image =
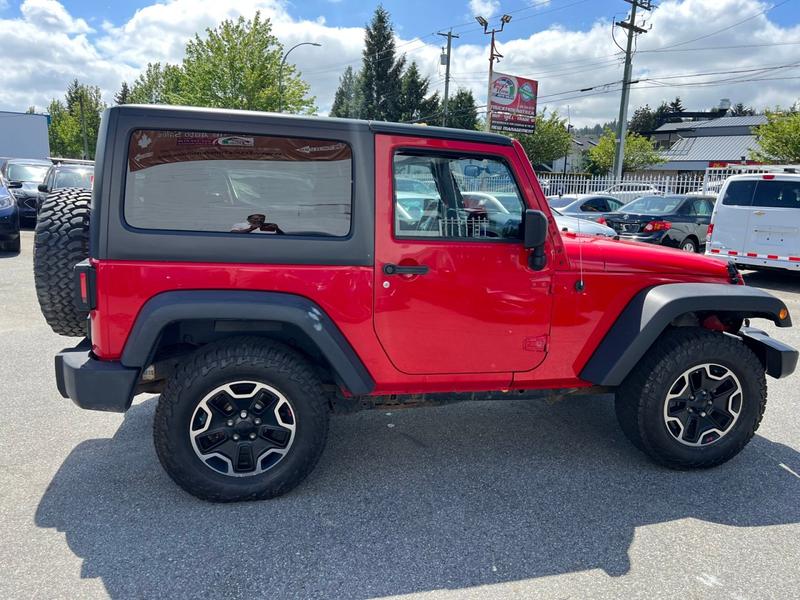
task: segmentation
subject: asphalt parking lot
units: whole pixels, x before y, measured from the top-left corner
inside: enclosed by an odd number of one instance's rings
[[[169,597],[358,598],[408,595],[421,598],[793,598],[800,586],[800,431],[797,413],[799,375],[780,381],[770,380],[768,411],[755,439],[735,460],[705,472],[673,472],[654,466],[629,445],[618,428],[609,399],[584,397],[556,403],[526,401],[464,404],[395,412],[374,411],[333,418],[327,452],[310,478],[291,494],[273,501],[217,506],[194,499],[171,482],[158,464],[150,435],[155,396],[140,397],[126,415],[85,412],[60,397],[53,382],[52,355],[72,341],[51,333],[37,308],[31,268],[32,231],[25,231],[22,255],[0,255],[0,598],[124,598]],[[800,275],[751,274],[747,283],[770,289],[783,298],[800,323]],[[799,348],[800,329],[777,330],[765,322],[764,327]]]

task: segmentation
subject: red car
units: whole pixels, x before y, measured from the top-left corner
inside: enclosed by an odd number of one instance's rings
[[[329,413],[382,405],[613,391],[621,427],[634,444],[658,463],[677,468],[705,468],[728,460],[742,449],[759,425],[766,401],[765,373],[780,378],[794,371],[798,352],[748,325],[750,319],[763,318],[785,328],[792,324],[785,304],[764,291],[747,287],[736,270],[722,261],[636,243],[560,233],[521,145],[505,136],[454,129],[205,109],[118,106],[104,113],[93,196],[82,190],[57,190],[43,204],[35,236],[35,273],[42,312],[56,332],[85,338],[55,357],[59,392],[84,408],[124,412],[138,392],[160,393],[153,427],[158,456],[171,477],[192,494],[215,502],[267,498],[290,491],[312,471],[326,442]],[[501,179],[504,209],[474,199]]]

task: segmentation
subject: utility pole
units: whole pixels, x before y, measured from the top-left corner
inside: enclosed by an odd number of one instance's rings
[[[443,102],[443,109],[442,126],[447,126],[449,89],[451,57],[451,52],[452,38],[459,38],[460,36],[452,33],[452,29],[445,33],[440,32],[437,34],[447,38],[446,59],[445,66],[446,64],[445,82]],[[442,58],[445,59],[444,55]]]
[[[627,132],[627,113],[631,81],[632,59],[632,51],[634,38],[636,34],[646,33],[647,30],[636,25],[636,11],[638,7],[648,11],[652,9],[651,0],[624,0],[632,6],[628,21],[617,22],[616,25],[627,30],[627,40],[625,52],[625,60],[622,92],[619,111],[613,168],[613,176],[617,179],[621,178],[623,169],[625,140]]]
[[[487,107],[486,128],[487,132],[491,130],[492,116],[491,106],[492,88],[493,69],[494,61],[504,57],[496,50],[495,39],[495,34],[503,31],[505,25],[511,21],[512,17],[505,13],[501,18],[501,24],[500,28],[493,28],[490,32],[488,29],[489,22],[481,16],[476,16],[476,20],[484,29],[484,34],[491,34],[491,40],[489,60],[489,72],[487,92]]]
[[[79,96],[79,106],[81,127],[82,131],[83,147],[83,159],[88,161],[89,157],[89,153],[87,133],[86,124],[84,113],[84,90],[81,89]]]

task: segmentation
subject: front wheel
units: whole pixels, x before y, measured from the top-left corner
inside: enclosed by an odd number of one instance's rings
[[[732,336],[695,328],[678,328],[665,333],[641,360],[617,391],[615,409],[620,426],[633,444],[656,462],[672,468],[705,468],[719,465],[739,453],[750,440],[759,426],[766,405],[766,383],[764,369],[756,355],[743,343]]]
[[[313,368],[297,353],[283,344],[259,338],[231,338],[202,347],[179,368],[165,387],[157,406],[154,423],[154,440],[159,460],[173,480],[190,493],[204,500],[222,502],[271,498],[286,493],[297,485],[313,470],[325,445],[328,429],[328,402],[321,383]]]

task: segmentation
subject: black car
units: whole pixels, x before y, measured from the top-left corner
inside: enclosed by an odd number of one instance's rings
[[[2,176],[0,176],[0,251],[11,252],[19,252],[20,248],[20,232],[19,213],[15,199],[6,186]]]
[[[38,198],[37,211],[41,206],[48,194],[55,190],[65,188],[78,188],[91,189],[93,184],[94,168],[92,164],[76,164],[66,163],[64,164],[56,164],[50,167],[42,183],[38,185]]]
[[[614,229],[622,239],[626,239],[663,245],[691,252],[699,252],[706,242],[706,236],[714,205],[714,196],[688,195],[667,195],[663,196],[647,195],[634,200],[617,211],[608,214],[605,218],[606,224]]]
[[[20,218],[23,223],[35,223],[36,219],[39,193],[38,185],[42,183],[47,172],[52,163],[46,160],[26,159],[9,159],[2,168],[2,174],[8,183],[9,188],[16,199]]]

